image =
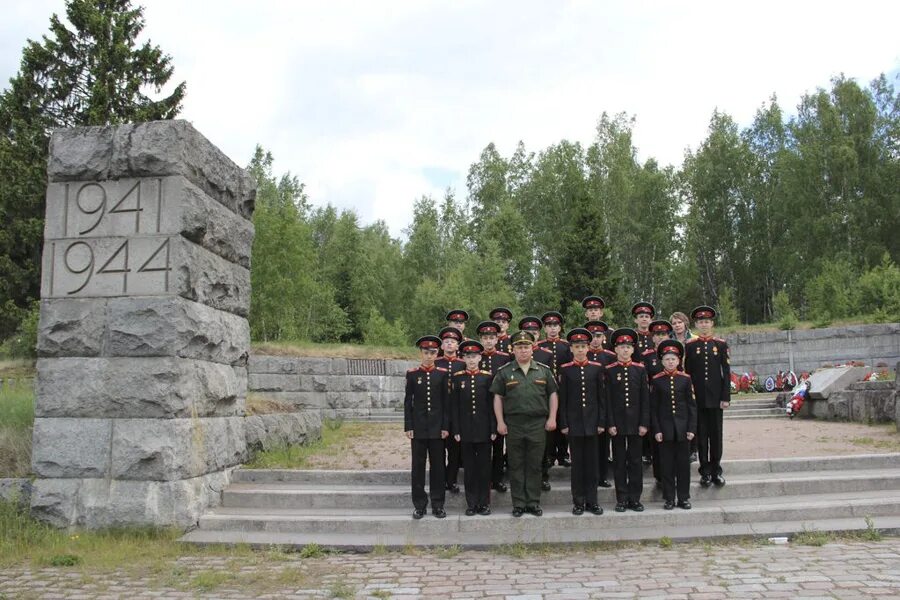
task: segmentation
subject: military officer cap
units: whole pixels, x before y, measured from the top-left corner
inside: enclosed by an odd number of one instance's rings
[[[489,316],[492,320],[503,319],[507,321],[511,321],[512,317],[512,313],[510,309],[505,307],[498,307],[491,310]]]
[[[593,333],[607,333],[609,330],[609,326],[605,322],[597,320],[589,321],[584,325],[584,328]]]
[[[631,328],[619,328],[612,333],[612,343],[616,346],[626,344],[635,345],[638,337],[637,332]]]
[[[584,328],[574,328],[569,331],[566,337],[567,340],[570,344],[575,343],[590,343],[593,337],[590,331]]]
[[[683,344],[677,340],[664,340],[659,345],[657,349],[657,356],[661,359],[667,354],[675,354],[679,358],[683,357],[684,351]]]
[[[534,343],[534,339],[529,332],[524,330],[520,330],[515,333],[511,336],[511,342],[510,342],[512,346],[521,345],[525,345],[532,346]]]
[[[463,355],[473,353],[480,354],[484,351],[484,347],[480,342],[473,340],[467,340],[461,344],[459,350],[459,354]]]
[[[498,334],[500,331],[500,326],[496,322],[492,321],[483,321],[477,325],[476,332],[481,335],[484,334]]]
[[[653,334],[671,334],[673,331],[673,327],[669,321],[663,320],[657,320],[650,323],[649,327],[649,331]]]
[[[518,326],[520,330],[530,331],[539,330],[541,327],[541,320],[534,316],[526,316],[519,320]]]
[[[454,338],[458,342],[462,342],[463,338],[462,333],[457,329],[453,327],[448,326],[440,330],[439,334],[439,338],[442,340],[448,338]]]
[[[717,312],[711,307],[702,305],[697,307],[692,311],[691,316],[692,320],[696,321],[702,319],[715,319]]]
[[[459,309],[454,309],[447,313],[446,321],[451,322],[457,321],[460,322],[467,322],[469,318],[468,314],[465,310]]]
[[[652,304],[642,301],[634,304],[631,310],[633,316],[637,316],[639,314],[648,314],[652,317],[655,316],[655,309]]]
[[[586,296],[582,301],[582,307],[586,309],[593,308],[605,308],[605,302],[600,296]]]
[[[419,338],[416,342],[416,346],[421,349],[433,349],[437,350],[441,344],[441,340],[437,336],[431,335],[427,335]]]
[[[554,311],[549,311],[544,313],[541,320],[544,325],[553,324],[563,324],[563,318],[560,312]]]

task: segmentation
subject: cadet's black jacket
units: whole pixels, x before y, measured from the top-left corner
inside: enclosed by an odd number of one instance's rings
[[[505,352],[499,351],[494,351],[492,352],[483,352],[481,361],[479,366],[481,370],[488,371],[494,376],[499,368],[513,360],[511,356]]]
[[[595,362],[600,362],[604,367],[617,361],[616,353],[608,349],[604,349],[598,352],[591,350],[588,351],[588,359]]]
[[[719,402],[730,402],[731,386],[728,344],[723,339],[712,337],[695,337],[688,340],[685,345],[684,371],[691,376],[698,408],[719,408]]]
[[[501,334],[498,338],[496,350],[507,353],[511,353],[511,349],[510,342],[511,337],[507,334]]]
[[[533,351],[532,360],[539,362],[549,367],[553,359],[553,355],[549,351],[538,345],[533,346]]]
[[[696,434],[697,426],[697,413],[691,379],[687,374],[676,370],[670,374],[664,371],[655,375],[651,382],[651,414],[652,432],[663,433],[663,441],[687,441],[686,435],[688,432]]]
[[[559,380],[559,370],[562,365],[572,361],[573,357],[568,341],[559,338],[552,340],[546,339],[539,342],[538,346],[550,354],[550,362],[545,363],[550,367],[558,383]]]
[[[659,358],[655,349],[647,349],[640,357],[642,363],[647,371],[648,378],[652,381],[653,377],[664,370],[664,368]]]
[[[407,371],[404,406],[404,431],[414,431],[414,439],[441,439],[441,431],[449,431],[449,373],[445,368],[435,367],[428,369],[421,366]]]
[[[645,370],[642,363],[631,361],[626,365],[618,361],[606,366],[607,420],[607,428],[617,427],[617,435],[639,435],[638,427],[642,426],[649,429],[650,422],[649,385]]]
[[[461,435],[461,442],[491,442],[490,436],[496,432],[496,419],[493,407],[493,394],[489,391],[494,376],[488,371],[480,370],[473,372],[466,370],[455,373],[451,378],[451,435]]]
[[[641,357],[646,350],[655,348],[652,338],[652,333],[648,332],[636,331],[638,338],[634,351],[634,357]]]
[[[584,436],[597,435],[597,427],[606,428],[605,367],[598,362],[588,361],[581,363],[573,361],[560,366],[559,401],[557,424],[559,430],[568,428],[568,436]]]
[[[447,369],[451,375],[456,372],[466,369],[465,362],[461,359],[457,357],[451,359],[445,356],[435,359],[435,366]]]

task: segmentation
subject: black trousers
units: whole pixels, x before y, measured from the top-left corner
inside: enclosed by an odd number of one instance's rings
[[[425,491],[425,470],[426,456],[430,469],[429,486],[432,508],[443,508],[445,499],[444,476],[444,440],[438,439],[411,439],[412,464],[411,472],[412,490],[412,498],[415,509],[425,510],[428,504],[428,495]]]
[[[699,472],[701,476],[706,475],[712,477],[722,474],[721,462],[723,449],[723,410],[719,408],[710,408],[698,407],[698,426]]]
[[[462,461],[465,465],[464,472],[464,482],[466,502],[469,508],[476,508],[482,506],[488,506],[490,502],[489,492],[491,469],[491,442],[468,442],[462,441],[461,446]]]
[[[495,439],[491,443],[492,454],[491,465],[491,484],[495,485],[501,483],[503,480],[504,460],[504,444],[505,436],[497,435]]]
[[[556,462],[569,458],[568,445],[568,438],[557,429],[546,434],[545,458],[544,457],[545,467],[544,472],[545,476],[549,472],[549,468]]]
[[[617,502],[636,502],[640,500],[643,487],[642,466],[642,437],[638,435],[625,435],[620,433],[612,438],[616,494]]]
[[[597,504],[598,466],[598,436],[593,434],[588,436],[568,436],[572,462],[571,473],[571,487],[573,504],[582,506],[586,504],[591,505]]]
[[[445,482],[448,486],[457,484],[458,478],[458,474],[460,467],[460,443],[455,441],[451,436],[447,436],[443,441],[446,452],[445,473]]]
[[[665,500],[674,502],[677,496],[677,501],[687,501],[690,497],[690,441],[685,440],[681,441],[666,441],[656,444],[659,452],[661,474],[663,485],[663,496]]]
[[[609,436],[604,430],[604,433],[598,435],[598,482],[610,479],[609,478],[608,474],[609,468],[609,461],[611,457],[611,445]]]

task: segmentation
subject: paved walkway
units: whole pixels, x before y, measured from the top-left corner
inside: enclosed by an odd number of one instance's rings
[[[720,545],[675,545],[668,549],[652,546],[595,547],[588,550],[529,550],[519,547],[487,552],[445,550],[419,553],[344,554],[302,559],[299,554],[272,554],[270,559],[248,561],[254,564],[236,564],[234,558],[184,557],[173,562],[168,572],[136,574],[125,571],[92,573],[77,568],[11,569],[0,571],[0,598],[235,598],[263,597],[280,598],[513,598],[517,600],[601,598],[684,598],[705,599],[728,598],[859,598],[900,596],[900,538],[889,538],[879,542],[840,542],[821,546],[736,544]]]

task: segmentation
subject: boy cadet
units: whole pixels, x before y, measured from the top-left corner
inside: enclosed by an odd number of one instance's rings
[[[605,366],[588,360],[588,349],[591,333],[585,328],[575,328],[568,332],[567,339],[573,352],[573,361],[560,366],[558,426],[568,438],[571,451],[571,487],[573,502],[573,514],[580,515],[586,510],[599,516],[603,512],[597,501],[598,469],[598,434],[604,432],[606,426],[605,383]]]
[[[478,325],[477,330],[484,348],[481,359],[480,369],[495,375],[502,366],[512,361],[512,357],[507,353],[495,349],[498,339],[498,335],[502,328],[498,323],[491,321],[483,321]],[[504,436],[496,435],[493,439],[491,446],[492,454],[491,465],[491,487],[499,492],[506,492],[508,488],[503,481],[504,455]]]
[[[469,317],[468,313],[464,310],[460,309],[453,309],[447,313],[446,319],[448,327],[456,328],[460,333],[463,339],[469,339],[464,337],[464,333],[467,321],[468,321]]]
[[[541,474],[546,437],[545,432],[555,430],[558,405],[557,385],[548,366],[532,360],[534,338],[526,331],[517,331],[511,338],[515,361],[500,369],[491,386],[491,391],[494,395],[494,409],[497,422],[497,433],[507,436],[508,470],[514,517],[521,517],[525,511],[540,517],[543,513],[540,506]]]
[[[496,419],[493,408],[493,397],[489,390],[494,377],[489,370],[480,370],[479,366],[484,348],[480,342],[468,339],[459,347],[467,369],[455,373],[451,378],[451,432],[456,442],[460,443],[464,470],[464,482],[467,507],[465,514],[470,517],[476,514],[487,515],[491,513],[489,492],[491,457],[491,442],[496,438]]]
[[[582,305],[585,311],[585,317],[587,321],[599,321],[603,318],[605,307],[605,302],[600,296],[587,296],[582,301]]]
[[[616,512],[623,512],[629,508],[640,513],[645,509],[640,501],[643,485],[641,461],[641,438],[646,435],[650,424],[649,397],[649,385],[643,364],[633,361],[632,357],[637,340],[637,332],[630,328],[620,328],[613,333],[612,338],[618,360],[606,367],[607,415],[607,424],[613,447],[617,504],[615,508]]]
[[[412,498],[415,509],[412,517],[419,520],[425,515],[429,497],[424,490],[426,457],[430,468],[429,486],[433,516],[443,519],[446,515],[444,508],[445,494],[444,483],[444,440],[449,434],[449,415],[447,398],[448,392],[449,372],[445,369],[434,365],[441,342],[437,336],[424,336],[416,342],[421,354],[421,366],[407,371],[404,404],[404,430],[411,443],[411,470]]]
[[[592,333],[592,339],[588,351],[588,359],[599,363],[605,367],[617,360],[616,354],[607,348],[607,335],[609,331],[608,325],[602,321],[588,321],[584,328]],[[605,429],[598,437],[598,486],[606,488],[611,487],[608,474],[611,457],[611,445],[608,433]]]
[[[498,307],[491,310],[488,317],[494,322],[498,324],[500,328],[500,332],[498,336],[497,346],[497,350],[508,353],[511,352],[509,341],[508,329],[512,318],[512,314],[511,310],[505,307]]]
[[[635,348],[634,355],[638,359],[646,350],[653,347],[649,326],[655,315],[655,308],[648,302],[641,301],[634,304],[632,308],[632,313],[636,327],[636,332],[638,336],[637,344]]]
[[[691,338],[685,345],[684,370],[691,376],[697,405],[698,424],[697,428],[700,465],[700,485],[707,487],[712,483],[719,487],[725,485],[725,479],[722,474],[721,462],[723,447],[723,410],[730,405],[730,379],[729,348],[724,339],[713,337],[713,328],[716,311],[708,306],[699,306],[692,311],[691,316],[699,333],[697,337]]]
[[[456,326],[446,326],[439,333],[443,355],[435,360],[436,365],[447,370],[451,374],[465,369],[465,364],[457,355],[459,345],[463,340],[462,334]],[[457,483],[460,464],[460,451],[459,444],[451,436],[444,439],[446,455],[445,470],[445,488],[456,495],[460,491]],[[450,378],[447,382],[449,392]]]
[[[656,349],[661,342],[670,338],[673,328],[669,322],[664,320],[656,320],[651,322],[648,328],[650,332],[653,347],[644,351],[639,358],[646,368],[648,377],[651,383],[656,374],[663,370],[662,362],[657,353]],[[654,435],[655,431],[651,429],[650,434],[644,437],[643,458],[644,464],[652,464],[654,477],[659,484],[661,480],[657,448]]]
[[[677,491],[677,505],[684,509],[690,509],[690,442],[696,434],[696,406],[690,376],[678,370],[684,351],[683,345],[678,340],[664,340],[657,346],[657,353],[663,365],[663,371],[654,376],[651,382],[651,420],[658,451],[666,511],[675,507]]]
[[[519,329],[525,331],[531,335],[534,341],[534,345],[532,349],[532,360],[540,363],[548,367],[553,360],[553,356],[550,351],[540,346],[538,342],[541,326],[541,320],[533,316],[526,316],[519,320]],[[542,472],[541,489],[544,491],[551,491],[551,486],[549,479],[549,474],[550,464],[544,459],[542,467]]]
[[[551,360],[549,366],[559,384],[559,370],[562,364],[572,361],[572,354],[568,342],[560,337],[563,324],[563,317],[558,311],[547,311],[541,318],[545,334],[545,339],[539,342],[539,346],[551,353]],[[548,463],[548,468],[553,465],[554,461],[559,465],[565,467],[570,467],[567,437],[558,429],[548,433],[548,439],[546,451],[546,459]]]

